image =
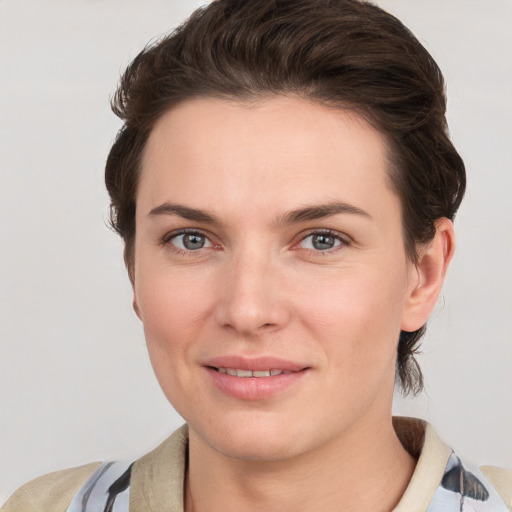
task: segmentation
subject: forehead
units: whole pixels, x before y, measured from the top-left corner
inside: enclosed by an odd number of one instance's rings
[[[211,98],[190,100],[175,107],[160,118],[149,137],[142,161],[142,172],[138,195],[139,205],[148,208],[165,201],[176,201],[204,208],[240,210],[268,211],[278,206],[283,209],[293,208],[301,204],[338,200],[379,205],[378,197],[387,201],[396,199],[389,186],[388,173],[388,150],[385,137],[357,114],[348,110],[331,108],[293,97],[276,96],[251,103],[243,103]]]

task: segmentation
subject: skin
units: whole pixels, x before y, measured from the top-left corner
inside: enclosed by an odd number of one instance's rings
[[[415,265],[405,256],[400,201],[389,185],[386,138],[357,115],[291,97],[277,96],[249,104],[209,98],[188,101],[167,112],[156,124],[146,146],[137,198],[134,280],[134,308],[143,323],[151,360],[164,394],[189,424],[190,440],[186,500],[187,511],[281,510],[391,510],[402,496],[416,463],[400,444],[390,423],[399,330],[415,330],[425,323],[435,303],[454,248],[453,226],[447,219],[439,219],[433,243],[419,249],[420,258]],[[308,367],[294,385],[265,400],[244,400],[225,395],[214,385],[203,363],[211,358],[228,355],[281,357]],[[289,215],[295,210],[334,204],[350,205],[341,212],[328,211],[314,219]],[[217,222],[203,218],[187,219],[175,204],[205,212]],[[329,250],[319,244],[317,235],[328,231]],[[182,229],[192,230],[196,235],[183,235]],[[193,251],[183,244],[194,240]]]

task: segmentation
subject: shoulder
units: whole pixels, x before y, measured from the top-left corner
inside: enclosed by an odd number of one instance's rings
[[[493,466],[481,466],[481,470],[501,496],[509,508],[512,509],[512,469],[505,469]]]
[[[489,466],[479,467],[466,460],[461,460],[448,445],[443,442],[431,425],[424,421],[412,418],[393,418],[393,424],[397,435],[406,449],[417,459],[416,467],[409,484],[401,500],[393,512],[409,512],[413,510],[428,510],[434,512],[462,511],[464,500],[471,500],[471,510],[501,512],[512,511],[512,470]]]
[[[99,466],[99,462],[73,468],[54,472],[44,475],[26,483],[16,491],[7,501],[1,510],[3,512],[55,512],[61,510],[66,510],[73,497]]]
[[[130,510],[140,511],[155,510],[183,510],[183,491],[188,441],[188,430],[185,424],[157,447],[128,466],[126,462],[98,462],[48,474],[26,483],[11,496],[0,512],[63,512],[80,500],[84,493],[91,495],[94,487],[94,499],[87,500],[89,504],[103,499],[102,511],[106,500],[109,501],[111,485],[124,479],[122,488],[116,492],[117,500],[124,490],[129,500]],[[129,476],[126,482],[126,475],[129,469]]]

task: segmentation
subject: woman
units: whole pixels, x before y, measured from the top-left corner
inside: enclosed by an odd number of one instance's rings
[[[510,473],[496,469],[470,469],[422,421],[391,419],[391,405],[395,378],[406,393],[422,390],[422,376],[414,356],[454,251],[453,220],[465,190],[464,165],[447,136],[443,79],[431,56],[396,19],[371,5],[358,2],[216,2],[193,15],[179,30],[141,53],[126,71],[113,106],[124,123],[107,161],[106,181],[112,203],[112,223],[125,242],[125,259],[134,293],[133,306],[144,327],[150,358],[163,392],[188,424],[153,452],[132,463],[95,464],[43,478],[13,496],[4,510],[160,510],[408,510],[505,510],[510,496]]]

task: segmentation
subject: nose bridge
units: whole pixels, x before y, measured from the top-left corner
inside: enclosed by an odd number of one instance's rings
[[[255,334],[259,329],[272,326],[276,327],[281,326],[285,323],[288,317],[285,304],[279,289],[280,275],[279,265],[272,256],[271,251],[250,245],[246,245],[233,253],[229,266],[225,274],[225,282],[220,285],[224,287],[218,306],[218,320],[222,325],[231,327],[243,334]]]

